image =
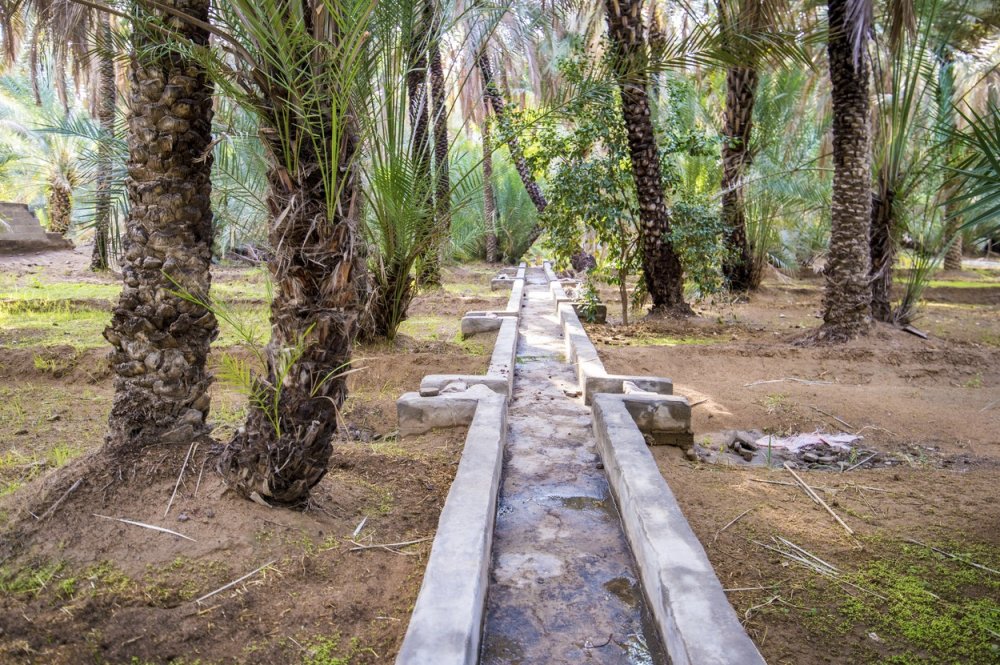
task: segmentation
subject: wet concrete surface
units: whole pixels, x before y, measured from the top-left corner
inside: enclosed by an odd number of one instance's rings
[[[589,410],[579,398],[567,397],[578,391],[574,369],[565,362],[561,332],[542,269],[529,269],[520,327],[513,395],[508,412],[509,430],[497,516],[481,658],[482,665],[649,664],[667,662],[638,583],[637,572],[596,449]]]

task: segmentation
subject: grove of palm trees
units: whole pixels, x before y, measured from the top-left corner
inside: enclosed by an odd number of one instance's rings
[[[475,458],[478,421],[407,435],[405,404],[503,410],[496,483],[484,535],[483,607],[469,663],[666,663],[677,640],[600,609],[619,601],[653,627],[645,555],[626,525],[635,506],[622,501],[614,464],[588,442],[601,426],[568,322],[578,316],[615,392],[657,398],[637,377],[669,377],[690,419],[683,436],[647,435],[643,454],[697,538],[737,625],[767,663],[995,663],[1000,656],[1000,108],[1000,6],[988,0],[716,0],[568,0],[557,2],[438,0],[0,0],[0,382],[0,663],[409,663],[403,643],[432,558],[449,561],[448,516],[473,504],[453,490]],[[621,571],[598,532],[580,534],[562,512],[611,520],[625,551]],[[515,330],[511,379],[494,376],[506,335]],[[571,400],[578,429],[563,429],[558,399]],[[461,321],[468,312],[500,332],[472,334]],[[511,531],[542,543],[511,555]],[[576,574],[593,576],[594,590],[567,589]],[[453,377],[445,389],[428,389],[429,375]],[[550,462],[569,474],[557,483],[542,467]],[[541,441],[524,456],[526,433]]]

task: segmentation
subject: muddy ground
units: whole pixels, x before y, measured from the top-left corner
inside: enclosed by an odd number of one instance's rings
[[[315,490],[309,508],[302,513],[259,506],[228,494],[213,470],[214,449],[196,448],[185,465],[189,447],[157,449],[130,463],[112,465],[98,453],[114,388],[100,334],[117,293],[115,278],[88,273],[85,253],[62,252],[0,259],[0,663],[312,663],[390,663],[398,650],[422,577],[432,537],[464,443],[464,432],[448,431],[397,441],[394,400],[431,372],[482,373],[493,345],[491,335],[464,342],[456,336],[462,312],[505,304],[507,293],[491,294],[487,282],[494,270],[483,267],[449,269],[444,291],[418,297],[396,341],[356,348],[356,366],[365,368],[350,377],[351,396],[342,415],[347,428],[334,450],[330,472]],[[215,293],[250,322],[266,325],[263,277],[259,270],[221,268],[214,271]],[[219,381],[213,387],[214,437],[221,445],[244,417],[244,396]],[[224,331],[211,359],[217,367],[223,354],[249,355],[232,333]],[[191,540],[108,519],[122,518],[175,530]],[[200,602],[195,600],[263,566],[258,573]],[[177,494],[165,515],[179,477]]]

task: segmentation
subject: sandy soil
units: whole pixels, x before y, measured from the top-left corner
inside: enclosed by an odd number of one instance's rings
[[[589,327],[609,372],[671,376],[677,392],[691,398],[696,441],[712,446],[726,430],[759,430],[776,436],[812,431],[861,433],[864,445],[892,464],[846,472],[799,471],[858,535],[852,538],[782,470],[692,462],[676,448],[654,447],[654,456],[706,550],[745,625],[770,663],[950,662],[983,663],[1000,661],[1000,575],[969,567],[907,541],[912,539],[968,558],[997,571],[1000,560],[1000,508],[996,500],[1000,466],[1000,275],[942,274],[937,280],[977,284],[928,289],[928,304],[916,326],[932,334],[927,341],[884,325],[865,338],[839,348],[795,345],[818,322],[821,282],[771,282],[748,303],[701,305],[699,317],[686,322],[643,323],[630,329],[612,326]],[[839,568],[856,587],[823,576],[764,546],[777,546],[772,537],[783,537]],[[971,597],[986,604],[985,619],[972,626],[963,616]],[[930,613],[925,626],[912,619],[924,611],[950,617],[947,629],[936,630]],[[923,601],[905,596],[919,579]],[[954,581],[970,572],[979,577]]]
[[[64,346],[4,346],[4,341],[31,338],[18,329],[0,331],[0,561],[0,663],[368,663],[390,663],[399,647],[420,583],[439,513],[451,483],[464,440],[463,431],[447,431],[397,441],[394,400],[430,372],[480,373],[485,370],[492,338],[463,343],[455,337],[461,311],[505,303],[507,294],[488,293],[488,267],[449,270],[447,291],[418,297],[404,332],[392,343],[358,347],[354,353],[361,370],[349,378],[351,396],[342,415],[347,426],[334,450],[330,472],[315,489],[310,507],[302,513],[264,507],[230,495],[212,469],[217,447],[199,446],[185,464],[188,446],[151,450],[133,463],[111,464],[99,451],[113,390],[105,349]],[[0,272],[30,286],[31,281],[112,284],[115,278],[87,273],[86,251],[0,258]],[[242,419],[245,397],[218,382],[212,387],[216,440],[223,443]],[[246,278],[246,269],[221,268],[214,272],[216,282],[235,283]],[[130,519],[175,530],[191,540],[97,516]],[[197,604],[196,599],[267,564],[261,571]],[[111,300],[89,300],[86,305],[110,310]],[[246,353],[238,348],[212,350],[216,365],[221,353]],[[177,495],[164,514],[179,479]]]

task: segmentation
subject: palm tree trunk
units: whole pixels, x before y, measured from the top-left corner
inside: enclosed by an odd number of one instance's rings
[[[643,272],[647,289],[653,301],[652,314],[688,315],[692,312],[683,297],[683,269],[670,241],[671,226],[663,192],[659,154],[653,129],[647,92],[648,75],[645,69],[646,50],[640,0],[606,0],[605,5],[615,71],[621,94],[622,113],[627,132],[633,176],[635,182],[642,226]]]
[[[958,192],[958,178],[951,178],[944,184],[945,216],[946,220],[945,225],[944,238],[945,242],[950,242],[944,258],[943,266],[944,270],[962,270],[963,245],[962,235],[959,230],[963,222],[959,213],[960,205],[953,200]]]
[[[350,367],[352,346],[358,330],[364,270],[359,225],[361,197],[355,161],[358,143],[356,122],[339,108],[324,107],[304,115],[264,109],[260,132],[268,137],[273,161],[268,173],[269,243],[274,253],[267,264],[275,287],[271,308],[271,338],[263,351],[266,367],[257,381],[245,426],[238,431],[221,455],[219,469],[229,486],[247,498],[288,506],[303,506],[311,489],[326,475],[339,413],[347,394],[346,373]],[[345,99],[345,90],[311,91],[318,98]],[[306,16],[308,34],[315,34],[310,11]],[[330,150],[321,155],[316,149]]]
[[[414,166],[417,172],[417,181],[422,187],[419,195],[425,196],[427,209],[433,209],[434,185],[432,167],[432,142],[430,118],[430,105],[431,101],[428,88],[428,56],[429,34],[433,18],[432,11],[428,11],[429,2],[423,2],[419,19],[413,27],[409,42],[408,68],[406,76],[409,112],[412,131],[412,145]],[[425,264],[434,238],[433,218],[428,228],[424,229],[419,241],[424,247],[420,254],[421,260],[417,271],[419,284],[423,285]],[[431,269],[431,277],[435,271]]]
[[[496,83],[485,44],[483,44],[477,58],[477,65],[481,74],[485,100],[491,108],[499,126],[507,131],[507,143],[511,158],[528,195],[540,215],[544,212],[547,206],[547,200],[536,180],[526,160],[518,138],[509,129],[509,119],[506,112],[506,103]],[[542,228],[537,223],[529,235],[529,246],[540,236]]]
[[[115,373],[115,393],[105,447],[120,455],[154,444],[186,443],[208,431],[210,373],[206,371],[206,357],[217,332],[216,318],[200,306],[174,294],[180,289],[199,298],[208,298],[212,247],[211,158],[212,84],[197,64],[174,53],[157,52],[156,56],[136,56],[130,69],[130,97],[128,191],[131,204],[125,230],[122,266],[125,284],[104,337],[113,345],[112,362]],[[210,0],[173,0],[166,4],[207,22]],[[185,22],[174,27],[178,36],[207,46],[208,33]],[[150,45],[142,30],[134,32],[135,53],[144,54]]]
[[[828,0],[829,27],[828,50],[832,92],[834,176],[831,209],[831,234],[827,265],[825,271],[824,322],[817,336],[819,340],[845,341],[868,332],[871,320],[871,290],[869,284],[869,234],[872,204],[870,189],[871,173],[871,153],[869,135],[869,89],[867,57],[863,51],[856,60],[852,42],[853,26],[847,12],[848,0]]]
[[[877,321],[892,323],[891,292],[893,269],[896,254],[893,206],[894,192],[886,188],[884,178],[879,176],[878,192],[872,195],[872,202],[870,244],[871,266],[869,278],[871,285],[871,301],[872,317]]]
[[[97,46],[99,61],[98,84],[98,120],[105,139],[98,145],[98,156],[95,199],[94,244],[91,261],[91,270],[106,270],[109,264],[109,233],[111,217],[111,187],[113,163],[112,149],[107,139],[113,135],[116,103],[115,67],[112,49],[112,34],[109,15],[101,11],[98,21]]]
[[[48,231],[65,235],[68,231],[71,223],[72,211],[72,192],[68,185],[60,178],[52,177],[49,182],[48,210],[49,216],[49,226]]]
[[[434,0],[425,0],[425,5],[432,16],[431,39],[429,45],[429,66],[431,97],[431,107],[433,122],[435,182],[435,206],[434,237],[421,262],[420,283],[426,286],[441,286],[441,256],[451,228],[451,189],[449,167],[449,143],[447,125],[447,113],[445,95],[445,81],[440,49],[440,17],[436,11]]]
[[[744,194],[744,179],[750,163],[749,144],[752,127],[752,115],[759,78],[755,67],[730,67],[727,71],[727,93],[724,120],[724,140],[722,148],[723,171],[722,178],[722,218],[726,227],[726,242],[728,254],[723,264],[723,271],[731,290],[736,291],[748,291],[759,285],[761,275],[755,274],[753,258],[747,234]]]
[[[276,249],[268,265],[275,287],[271,310],[271,338],[264,351],[267,362],[266,376],[260,379],[246,422],[223,452],[219,467],[228,484],[244,496],[282,505],[298,506],[308,499],[309,491],[325,476],[332,448],[331,439],[337,428],[337,414],[347,395],[344,373],[349,366],[359,310],[356,280],[362,269],[356,253],[358,189],[353,169],[346,167],[339,206],[333,211],[326,209],[324,184],[314,156],[309,156],[311,141],[299,142],[301,175],[295,177],[280,167],[269,171],[270,246]],[[342,154],[346,166],[358,146],[351,131]]]
[[[496,208],[495,195],[492,182],[493,176],[491,135],[491,120],[488,109],[482,125],[483,174],[484,218],[486,259],[487,263],[495,263],[497,259]]]

